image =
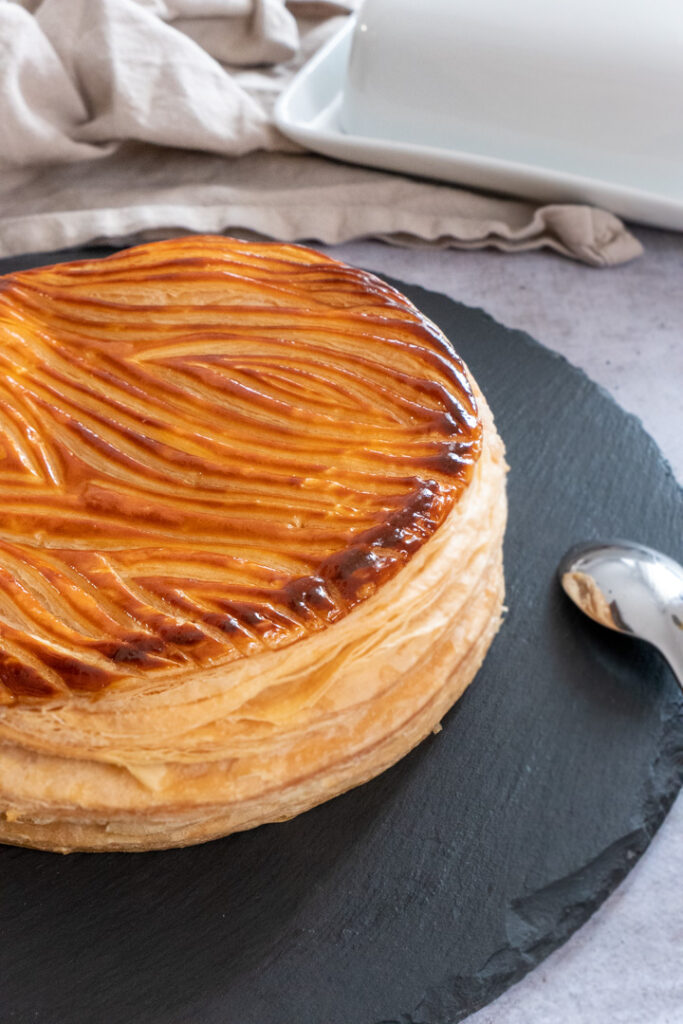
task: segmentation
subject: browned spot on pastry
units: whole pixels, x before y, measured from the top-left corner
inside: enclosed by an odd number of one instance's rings
[[[0,651],[0,681],[13,698],[48,698],[55,696],[56,688],[31,667],[21,662],[15,657]]]
[[[331,621],[338,613],[338,608],[322,576],[310,576],[291,581],[276,594],[276,599],[282,599],[285,607],[293,614],[306,617],[312,612]]]
[[[79,659],[49,652],[43,652],[42,657],[43,662],[60,676],[69,689],[78,692],[97,692],[107,687],[121,672],[114,674]]]

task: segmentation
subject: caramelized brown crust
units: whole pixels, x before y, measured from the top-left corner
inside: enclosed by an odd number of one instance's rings
[[[195,237],[136,247],[114,256],[0,277],[0,702],[39,702],[164,680],[290,644],[339,620],[393,576],[436,531],[467,486],[481,450],[481,424],[467,374],[443,336],[404,297],[372,276],[301,247],[275,244],[253,245],[216,237]]]

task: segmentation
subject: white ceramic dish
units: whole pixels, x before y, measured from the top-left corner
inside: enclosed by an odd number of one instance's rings
[[[305,147],[337,159],[546,202],[576,202],[602,207],[624,218],[658,227],[683,231],[683,169],[671,155],[680,145],[676,134],[674,150],[664,154],[665,159],[641,159],[642,153],[634,136],[633,160],[605,158],[603,174],[570,172],[547,164],[547,148],[534,145],[533,137],[526,135],[523,155],[518,148],[514,159],[454,147],[452,135],[440,145],[409,141],[405,136],[413,134],[409,110],[403,120],[387,116],[387,97],[391,98],[391,89],[383,95],[384,107],[378,115],[372,134],[360,134],[356,129],[361,106],[358,102],[368,81],[363,79],[363,52],[354,55],[357,82],[348,81],[349,56],[358,16],[350,18],[348,24],[300,72],[276,104],[275,119],[280,131]],[[683,117],[672,125],[673,134],[683,131]],[[580,166],[580,152],[575,159],[566,162],[574,167]],[[381,137],[386,132],[404,137]],[[432,121],[433,131],[438,131],[438,121]],[[683,96],[674,100],[683,107]],[[354,130],[345,131],[343,123]]]

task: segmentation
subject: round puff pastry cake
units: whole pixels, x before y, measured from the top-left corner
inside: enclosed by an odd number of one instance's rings
[[[0,282],[0,841],[52,850],[143,850],[195,843],[297,814],[380,773],[431,732],[474,676],[499,626],[503,599],[502,542],[506,514],[504,452],[485,400],[448,341],[405,297],[375,277],[306,248],[199,236],[140,246],[110,257],[10,274]]]

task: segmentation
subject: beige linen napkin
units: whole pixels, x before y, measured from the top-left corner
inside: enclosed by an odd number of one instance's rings
[[[303,153],[276,130],[270,117],[275,99],[307,58],[342,24],[354,0],[144,0],[0,0],[0,256],[107,240],[127,241],[191,231],[252,233],[284,240],[340,242],[359,237],[378,237],[395,243],[470,248],[492,245],[507,251],[546,247],[595,265],[617,264],[640,254],[640,245],[617,218],[604,211],[572,205],[540,206],[340,163]]]

